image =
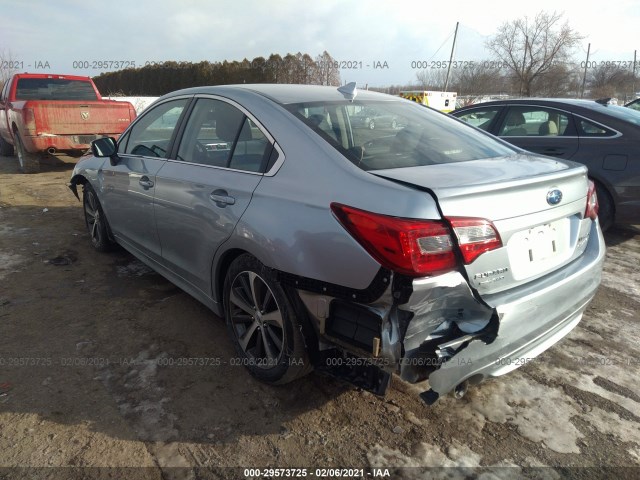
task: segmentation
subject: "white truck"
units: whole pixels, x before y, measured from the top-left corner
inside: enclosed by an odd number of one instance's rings
[[[399,95],[404,98],[411,100],[441,111],[448,113],[454,110],[456,107],[457,92],[432,91],[416,90],[411,91],[401,91]]]

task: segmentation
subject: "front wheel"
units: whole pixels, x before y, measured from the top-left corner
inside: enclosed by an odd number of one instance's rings
[[[99,251],[104,252],[111,250],[113,246],[113,242],[109,239],[109,228],[108,223],[98,199],[96,192],[89,183],[85,183],[83,189],[83,202],[85,221],[92,243],[95,249]]]
[[[254,257],[244,253],[233,261],[227,273],[224,288],[224,307],[227,326],[238,356],[232,363],[245,366],[253,376],[264,382],[274,384],[285,384],[300,378],[310,371],[310,365],[299,323],[293,308],[280,284],[272,276],[272,272]]]
[[[39,157],[35,154],[31,153],[26,150],[18,132],[15,132],[15,148],[17,155],[19,163],[20,169],[23,173],[36,173],[40,171],[40,166]]]

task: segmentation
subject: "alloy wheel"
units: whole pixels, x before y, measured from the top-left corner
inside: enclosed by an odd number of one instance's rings
[[[100,243],[102,231],[101,226],[102,219],[101,217],[97,199],[92,191],[87,193],[87,200],[85,204],[85,216],[88,229],[93,243],[96,244]]]
[[[255,366],[267,369],[277,366],[283,354],[284,332],[282,313],[271,290],[264,280],[257,273],[250,271],[243,271],[238,274],[232,282],[229,300],[230,306],[231,323],[239,345],[248,358],[255,360]]]

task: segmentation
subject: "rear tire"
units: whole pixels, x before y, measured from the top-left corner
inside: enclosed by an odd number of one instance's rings
[[[85,183],[83,187],[83,202],[85,221],[92,243],[95,249],[101,252],[106,252],[111,250],[114,244],[111,240],[109,234],[109,228],[108,223],[100,204],[96,193],[89,183]]]
[[[598,198],[599,210],[598,217],[601,229],[603,232],[609,229],[613,225],[615,216],[615,210],[611,196],[603,185],[596,181],[596,193]]]
[[[226,323],[238,356],[237,364],[244,365],[255,378],[270,384],[283,384],[291,382],[309,373],[311,368],[300,325],[294,309],[281,286],[273,277],[272,272],[254,257],[244,253],[232,262],[226,275],[223,296]]]
[[[0,155],[5,156],[13,156],[14,152],[14,147],[6,141],[0,136]]]
[[[15,132],[15,148],[19,163],[20,170],[26,174],[32,173],[36,173],[40,171],[40,166],[39,157],[35,154],[26,151],[26,150],[18,132]]]

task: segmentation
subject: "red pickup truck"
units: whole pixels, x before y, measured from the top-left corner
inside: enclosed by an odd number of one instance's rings
[[[118,137],[136,117],[135,109],[130,103],[103,99],[90,78],[78,76],[22,73],[14,75],[4,86],[0,94],[0,155],[11,156],[16,150],[21,170],[25,173],[33,173],[39,171],[40,159],[48,155],[61,154],[72,156],[80,156],[90,147],[90,142],[103,136]]]

